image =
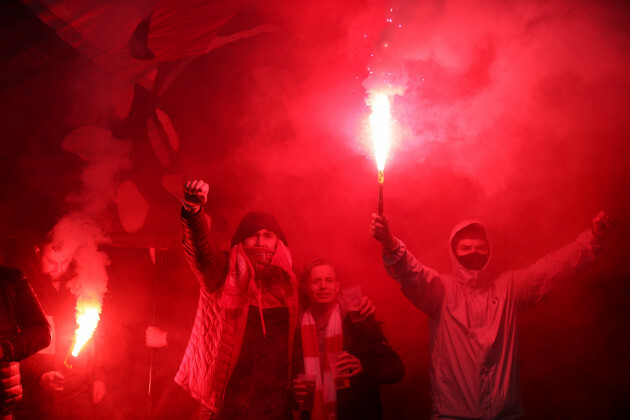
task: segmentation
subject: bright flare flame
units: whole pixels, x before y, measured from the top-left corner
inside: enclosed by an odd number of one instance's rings
[[[77,308],[77,323],[78,327],[75,333],[75,343],[72,352],[72,356],[77,357],[78,354],[87,341],[91,338],[96,328],[100,318],[98,308],[86,305],[85,306]]]
[[[380,171],[384,170],[385,164],[390,147],[390,122],[391,118],[390,111],[390,103],[387,94],[374,94],[370,101],[372,112],[369,118],[372,132],[372,138],[377,168]]]

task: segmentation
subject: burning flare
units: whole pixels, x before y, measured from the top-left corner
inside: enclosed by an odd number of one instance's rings
[[[76,357],[82,348],[92,336],[96,328],[100,318],[99,313],[99,308],[95,305],[91,305],[87,303],[79,304],[78,302],[77,307],[77,315],[76,319],[78,327],[75,333],[75,342],[72,351],[72,356]]]
[[[381,93],[379,94],[371,94],[368,99],[368,103],[372,110],[370,117],[370,122],[372,133],[373,148],[378,170],[378,184],[379,188],[378,199],[378,211],[379,216],[383,214],[383,197],[384,169],[390,146],[391,141],[390,124],[391,117],[390,112],[390,104],[388,95]]]
[[[391,118],[390,111],[390,104],[388,96],[382,93],[377,94],[371,94],[368,103],[373,111],[369,117],[372,133],[372,137],[374,152],[378,170],[383,172],[390,147],[390,122]]]

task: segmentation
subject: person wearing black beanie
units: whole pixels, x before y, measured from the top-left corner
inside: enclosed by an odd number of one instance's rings
[[[271,231],[276,234],[277,238],[283,242],[287,247],[288,245],[287,240],[274,215],[265,211],[250,211],[242,218],[233,236],[231,243],[232,247],[243,241],[247,238],[255,234],[262,229],[266,229]]]
[[[242,218],[233,236],[229,252],[220,251],[211,241],[208,224],[202,207],[207,201],[209,186],[202,179],[185,183],[183,207],[181,213],[184,230],[184,248],[187,259],[200,284],[200,299],[195,322],[188,345],[175,381],[203,406],[201,418],[238,419],[288,419],[292,417],[287,392],[289,380],[289,366],[298,313],[298,289],[287,240],[275,216],[267,211],[251,211]]]

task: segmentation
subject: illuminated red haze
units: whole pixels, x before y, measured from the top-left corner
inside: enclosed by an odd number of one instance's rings
[[[16,257],[63,220],[79,220],[77,238],[88,238],[93,251],[105,252],[99,265],[106,278],[95,286],[104,302],[95,335],[103,334],[106,362],[119,377],[107,387],[120,419],[146,416],[149,364],[154,382],[153,403],[171,383],[187,342],[199,295],[198,286],[182,255],[180,213],[183,181],[201,178],[211,185],[205,212],[211,219],[210,233],[217,247],[227,251],[239,220],[248,210],[263,209],[274,213],[285,232],[297,273],[314,257],[332,260],[342,284],[358,284],[373,303],[387,339],[406,365],[402,383],[380,387],[385,419],[414,419],[431,417],[429,317],[410,302],[383,269],[381,247],[369,234],[371,216],[378,208],[377,168],[371,134],[369,94],[384,91],[390,104],[390,143],[385,161],[384,212],[393,233],[428,268],[451,274],[450,230],[463,219],[484,222],[491,245],[487,277],[526,267],[587,231],[598,210],[607,209],[619,223],[599,257],[585,272],[561,283],[533,307],[517,315],[515,339],[520,347],[520,379],[525,414],[532,419],[627,418],[627,378],[630,373],[627,305],[630,273],[623,238],[628,237],[629,145],[629,7],[625,1],[430,1],[210,2],[138,1],[122,2],[39,2],[8,0],[0,4],[1,110],[2,149],[0,262],[28,267]],[[145,328],[154,322],[185,329],[179,344],[151,350],[145,346]],[[484,323],[467,312],[467,321]]]

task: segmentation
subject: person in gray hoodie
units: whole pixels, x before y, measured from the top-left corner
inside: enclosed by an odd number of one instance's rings
[[[453,272],[449,275],[440,273],[422,264],[406,247],[404,243],[392,235],[387,218],[373,213],[370,228],[371,235],[383,245],[382,257],[387,273],[401,284],[403,294],[417,307],[429,316],[430,350],[430,378],[433,419],[514,419],[523,417],[518,361],[519,357],[517,323],[520,312],[539,302],[558,281],[576,276],[589,266],[600,252],[605,238],[614,230],[615,222],[608,213],[601,211],[593,220],[591,228],[579,235],[574,242],[542,258],[527,268],[505,272],[496,278],[489,278],[484,272],[490,257],[491,243],[483,225],[476,221],[463,222],[454,228],[450,237],[449,248]]]

